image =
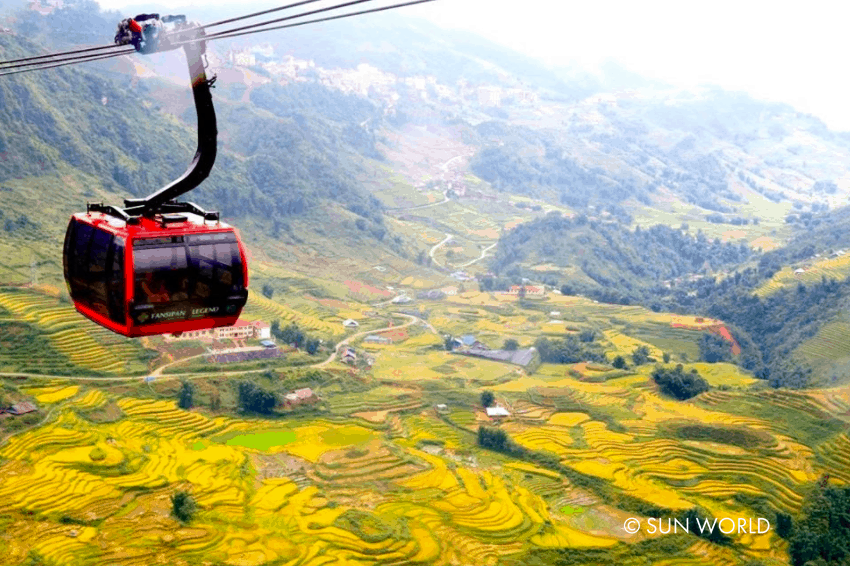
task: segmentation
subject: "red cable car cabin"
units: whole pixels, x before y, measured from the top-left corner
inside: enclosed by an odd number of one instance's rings
[[[66,235],[63,255],[65,276],[71,297],[77,310],[93,321],[115,332],[131,337],[167,333],[175,333],[235,324],[247,300],[248,273],[244,247],[233,228],[223,223],[210,224],[196,214],[164,214],[130,223],[100,212],[77,213],[71,218]]]
[[[185,16],[167,16],[160,19],[159,14],[143,14],[119,23],[115,41],[118,45],[133,44],[143,54],[184,46],[198,119],[198,148],[192,163],[182,176],[150,196],[140,199],[125,199],[123,208],[101,203],[87,203],[87,212],[72,215],[66,235],[63,258],[65,279],[76,309],[91,320],[113,331],[129,337],[190,331],[235,324],[247,300],[248,273],[245,251],[234,228],[219,222],[219,213],[204,211],[192,202],[179,202],[174,199],[196,188],[210,174],[217,152],[217,127],[210,87],[216,78],[206,79],[204,30],[196,24],[187,23]],[[170,35],[160,36],[160,29],[165,22],[174,27]]]

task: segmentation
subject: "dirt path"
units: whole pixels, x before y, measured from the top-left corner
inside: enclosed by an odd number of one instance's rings
[[[429,256],[430,256],[434,264],[440,267],[446,267],[439,263],[434,257],[435,252],[441,247],[445,244],[449,242],[454,236],[451,234],[447,233],[445,238],[437,244],[431,248],[429,252]]]
[[[472,260],[466,263],[454,267],[461,268],[467,267],[482,260],[486,257],[488,251],[492,249],[497,246],[498,242],[495,242],[489,246],[482,251],[479,257]]]

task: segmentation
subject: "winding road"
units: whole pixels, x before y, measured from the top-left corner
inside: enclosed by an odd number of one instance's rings
[[[437,250],[444,245],[450,241],[454,237],[451,233],[446,233],[446,237],[444,239],[434,246],[433,246],[429,252],[429,256],[430,256],[434,264],[440,267],[446,267],[441,264],[435,259],[434,255]]]

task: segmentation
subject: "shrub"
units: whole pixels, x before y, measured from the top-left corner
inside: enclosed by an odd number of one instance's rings
[[[187,523],[191,521],[196,511],[196,504],[191,494],[185,491],[177,491],[171,498],[173,516],[183,523]]]
[[[693,397],[710,389],[708,382],[698,374],[697,370],[693,370],[689,373],[684,372],[682,364],[679,364],[672,370],[661,367],[656,367],[652,374],[652,378],[659,386],[662,392],[680,400],[685,400]]]

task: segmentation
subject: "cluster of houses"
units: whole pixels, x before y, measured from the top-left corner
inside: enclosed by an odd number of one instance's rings
[[[4,408],[0,407],[0,416],[19,416],[37,411],[37,408],[32,402],[23,401],[10,406],[12,407]]]

